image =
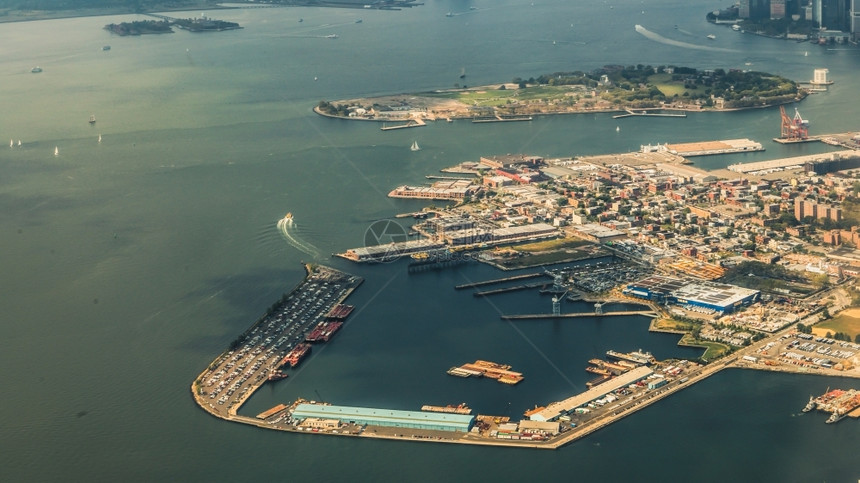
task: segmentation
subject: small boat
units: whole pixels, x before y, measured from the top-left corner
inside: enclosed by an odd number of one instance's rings
[[[303,18],[299,18],[298,21],[300,23],[304,22],[303,21]]]
[[[55,146],[54,155],[54,156],[58,156],[59,155],[59,151],[57,146]]]
[[[447,12],[445,16],[448,17],[453,17],[453,13],[449,11],[450,12]]]
[[[88,122],[92,125],[96,123],[96,118],[94,114],[92,115],[91,115]]]
[[[361,23],[364,21],[360,18],[356,19],[355,23]]]
[[[714,34],[710,34],[706,36],[708,39],[712,40],[716,39],[716,36]]]
[[[41,67],[37,66],[35,68],[34,66],[31,70],[32,73],[39,73],[43,71],[43,70]]]
[[[465,68],[462,68],[459,77],[460,78],[462,79],[466,77],[466,73]]]
[[[421,149],[418,144],[415,140],[410,148],[411,151],[417,151]]]
[[[336,39],[340,37],[336,34],[328,34],[330,35],[326,35],[325,38],[330,39]]]
[[[102,47],[102,50],[104,51],[108,51],[112,48],[111,47],[110,45],[106,45]]]
[[[620,126],[616,126],[616,132],[620,132]]]

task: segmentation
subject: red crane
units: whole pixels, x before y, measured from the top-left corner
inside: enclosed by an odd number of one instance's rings
[[[795,114],[794,118],[790,118],[785,111],[784,106],[780,106],[781,122],[781,139],[798,140],[806,139],[808,136],[808,121],[803,119],[797,109],[795,107]]]

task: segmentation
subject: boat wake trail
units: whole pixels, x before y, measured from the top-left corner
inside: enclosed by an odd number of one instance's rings
[[[277,223],[277,228],[286,241],[292,246],[302,252],[316,259],[320,257],[320,253],[318,249],[312,245],[299,239],[297,235],[297,225],[289,215],[287,217],[280,219]]]
[[[703,46],[669,39],[647,29],[642,26],[637,24],[635,27],[636,32],[637,32],[650,40],[668,45],[684,48],[709,51],[714,52],[722,52],[737,53],[737,50],[723,48]]]

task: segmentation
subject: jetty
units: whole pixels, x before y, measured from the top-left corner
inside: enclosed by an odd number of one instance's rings
[[[426,124],[423,120],[419,119],[412,119],[404,124],[389,126],[384,125],[379,130],[386,131],[409,128],[420,127],[426,126]]]
[[[546,274],[542,272],[531,273],[518,275],[497,279],[468,283],[455,286],[455,289],[459,290],[502,283],[546,276]]]
[[[500,319],[507,320],[533,320],[546,319],[569,318],[581,318],[600,317],[621,316],[640,315],[654,318],[658,315],[651,311],[609,311],[600,313],[596,312],[568,313],[560,314],[530,314],[508,315],[502,315]]]
[[[620,114],[612,116],[613,119],[617,119],[631,117],[658,117],[681,118],[686,118],[687,116],[686,112],[678,113],[662,113],[649,112],[645,110],[640,111],[636,112],[628,108],[625,109],[626,114]]]

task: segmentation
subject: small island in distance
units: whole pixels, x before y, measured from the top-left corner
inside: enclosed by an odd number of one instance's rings
[[[239,29],[243,28],[238,23],[212,19],[207,17],[181,19],[159,16],[164,20],[149,20],[128,22],[124,22],[117,24],[109,24],[104,27],[107,30],[120,36],[133,35],[173,33],[172,26],[174,25],[179,28],[194,32],[218,31]]]
[[[455,85],[455,88],[419,93],[337,101],[321,101],[314,111],[322,115],[362,120],[389,121],[408,119],[487,119],[512,120],[527,119],[533,115],[636,110],[638,115],[645,110],[698,111],[703,110],[730,110],[767,107],[799,101],[809,93],[797,83],[781,76],[762,72],[716,69],[701,70],[689,67],[636,65],[632,66],[608,66],[589,72],[560,72],[527,79],[516,78],[508,83],[471,87]]]

